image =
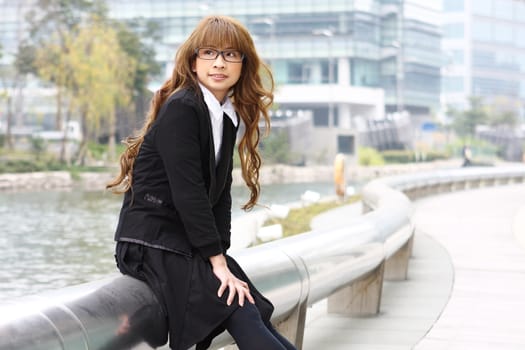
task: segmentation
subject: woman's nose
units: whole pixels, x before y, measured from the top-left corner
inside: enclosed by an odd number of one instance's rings
[[[224,67],[225,65],[225,61],[222,55],[223,54],[219,54],[215,60],[214,63],[214,67]]]

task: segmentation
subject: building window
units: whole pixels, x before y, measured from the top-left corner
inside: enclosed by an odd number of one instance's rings
[[[509,44],[513,42],[513,33],[512,26],[508,25],[509,24],[498,23],[494,23],[493,26],[493,31],[494,41],[500,43],[509,43]]]
[[[472,33],[473,39],[481,41],[489,42],[492,40],[491,29],[491,24],[490,22],[482,21],[476,21],[478,22],[474,22],[472,28],[473,32]]]
[[[461,65],[464,64],[464,51],[462,50],[450,50],[447,55],[448,60],[447,64]]]
[[[508,20],[512,20],[513,18],[513,2],[515,2],[516,1],[508,0],[499,0],[497,4],[494,9],[494,14],[496,18],[498,18]]]
[[[367,60],[359,59],[353,59],[351,67],[352,71],[351,75],[352,79],[351,85],[355,86],[379,86],[379,63],[376,61]]]
[[[443,10],[446,12],[462,12],[464,9],[464,1],[462,0],[443,0]]]
[[[476,96],[483,96],[500,95],[513,97],[517,97],[519,94],[520,82],[516,80],[513,81],[509,80],[505,80],[488,78],[474,77],[472,83],[472,93]]]
[[[337,147],[338,153],[348,154],[353,155],[355,152],[355,139],[354,135],[338,135],[337,142]]]
[[[488,16],[492,16],[492,0],[476,0],[475,5],[474,7],[473,5],[473,13],[479,15]]]
[[[313,123],[315,127],[328,127],[329,125],[329,111],[328,107],[314,107],[313,109],[312,107],[313,117]]]
[[[518,47],[525,48],[525,28],[518,28],[517,31],[516,40],[516,44]]]
[[[462,23],[449,23],[445,25],[444,26],[444,33],[446,38],[463,38],[464,36],[464,24]]]
[[[329,83],[331,77],[331,83],[337,83],[337,63],[335,59],[332,60],[332,74],[330,78],[330,63],[328,59],[324,60],[310,60],[298,61],[296,60],[287,62],[287,68],[285,69],[287,76],[285,83],[294,84],[325,84]]]
[[[516,58],[517,64],[522,74],[525,74],[525,54],[520,54],[522,55],[517,55]],[[525,82],[524,83],[525,85]]]
[[[464,82],[463,77],[459,77],[447,76],[442,78],[442,90],[444,93],[448,93],[461,92],[464,90]]]
[[[472,63],[474,67],[487,68],[494,67],[495,63],[494,53],[490,51],[478,50],[474,50],[472,54]]]
[[[518,21],[522,21],[523,18],[525,18],[525,3],[521,2],[517,2],[513,5],[515,5],[514,15],[514,19]]]

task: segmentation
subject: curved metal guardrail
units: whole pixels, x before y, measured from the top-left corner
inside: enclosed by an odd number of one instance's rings
[[[379,311],[383,278],[406,279],[414,227],[410,220],[412,212],[410,198],[454,190],[521,182],[525,180],[525,167],[507,167],[503,168],[468,168],[398,176],[371,181],[363,188],[363,200],[366,210],[366,214],[352,218],[339,218],[342,224],[335,229],[319,230],[246,249],[233,254],[257,286],[275,304],[274,324],[301,349],[307,306],[328,297],[328,311],[349,314],[373,314]],[[0,304],[0,350],[67,349],[129,349],[139,345],[141,349],[155,348],[166,342],[166,323],[159,306],[152,293],[144,283],[125,276],[113,275],[104,280],[21,298]],[[212,347],[217,348],[232,343],[227,335],[218,338]]]

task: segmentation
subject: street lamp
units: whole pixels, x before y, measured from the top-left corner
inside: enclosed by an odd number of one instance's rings
[[[324,36],[328,38],[329,50],[328,55],[329,61],[329,65],[328,80],[329,84],[333,84],[333,73],[334,75],[333,68],[332,46],[332,39],[334,35],[334,31],[331,29],[317,29],[312,31],[312,34],[318,36]]]
[[[323,36],[328,38],[328,48],[329,46],[328,55],[328,83],[331,89],[334,82],[334,76],[333,57],[332,46],[333,48],[332,42],[334,34],[334,30],[327,28],[322,29],[316,29],[312,31],[312,34],[318,36]],[[333,126],[334,122],[333,104],[331,99],[333,98],[333,94],[329,95],[330,100],[328,104],[328,118],[329,116],[328,125],[329,127]]]
[[[403,95],[403,81],[404,77],[403,70],[403,48],[401,43],[397,40],[392,42],[392,46],[397,49],[396,56],[396,110],[400,115],[404,108]]]

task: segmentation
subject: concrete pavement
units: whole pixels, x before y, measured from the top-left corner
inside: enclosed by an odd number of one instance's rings
[[[426,350],[444,350],[525,349],[525,247],[525,187],[521,185],[508,186],[466,191],[431,197],[416,201],[414,221],[416,228],[413,257],[409,267],[409,277],[407,281],[385,283],[380,314],[374,317],[355,318],[326,314],[326,304],[322,302],[309,309],[304,344],[304,350],[322,349],[393,350],[409,349]],[[316,223],[321,225],[326,218],[319,218]],[[348,210],[356,212],[354,207]]]
[[[517,185],[462,192],[427,199],[418,203],[415,222],[421,232],[426,232],[442,244],[451,256],[455,272],[454,285],[450,299],[440,317],[425,338],[416,346],[416,350],[496,349],[500,350],[525,349],[525,251],[516,238],[525,236],[524,214],[525,200],[525,185]]]

